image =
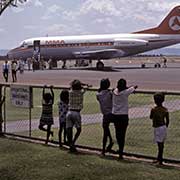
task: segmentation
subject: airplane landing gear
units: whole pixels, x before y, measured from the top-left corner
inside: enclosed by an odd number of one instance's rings
[[[159,63],[155,63],[154,67],[156,68],[160,68],[161,66],[161,64]]]
[[[65,69],[66,67],[66,60],[63,61],[62,69]]]
[[[104,63],[103,62],[99,60],[96,64],[97,71],[98,70],[103,70],[104,68]]]
[[[141,68],[145,68],[146,67],[145,63],[142,63],[141,66]]]

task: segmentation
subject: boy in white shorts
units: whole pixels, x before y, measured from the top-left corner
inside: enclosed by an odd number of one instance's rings
[[[163,103],[165,98],[163,93],[156,93],[154,96],[154,101],[156,105],[155,107],[151,109],[150,118],[151,119],[152,119],[154,130],[154,139],[158,146],[158,153],[157,160],[156,162],[161,165],[162,165],[163,159],[163,153],[165,138],[166,138],[167,128],[169,124],[169,114],[167,108],[166,108],[161,104]]]

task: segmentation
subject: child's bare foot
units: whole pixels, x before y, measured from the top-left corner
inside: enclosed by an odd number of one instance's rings
[[[101,155],[104,156],[105,156],[105,150],[102,150]]]
[[[59,143],[59,147],[62,147],[62,143]]]
[[[77,152],[77,150],[75,146],[73,145],[71,145],[70,148],[70,152],[75,153]]]

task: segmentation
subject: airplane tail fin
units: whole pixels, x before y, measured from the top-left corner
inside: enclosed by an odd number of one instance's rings
[[[176,6],[176,7],[172,9],[172,10],[165,18],[158,27],[145,30],[137,32],[134,33],[138,33],[153,34],[180,34],[180,6]]]

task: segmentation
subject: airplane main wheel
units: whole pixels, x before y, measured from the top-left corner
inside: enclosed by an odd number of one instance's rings
[[[156,68],[160,68],[161,67],[160,63],[157,63],[153,66]]]
[[[142,65],[141,63],[141,68],[145,68],[145,63],[143,63]]]
[[[96,68],[99,70],[103,70],[104,68],[104,63],[100,61],[98,61],[96,65]]]

